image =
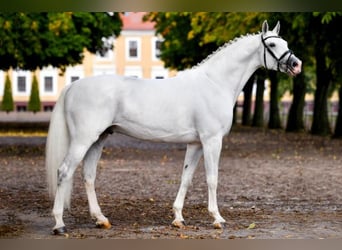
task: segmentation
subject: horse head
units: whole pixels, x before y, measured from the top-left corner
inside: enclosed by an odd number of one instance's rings
[[[296,57],[293,52],[289,49],[286,41],[279,36],[280,26],[279,20],[273,30],[269,30],[268,22],[265,20],[262,26],[261,39],[263,45],[262,54],[263,59],[263,63],[266,69],[277,70],[288,74],[294,76],[300,73],[302,64],[301,60]]]

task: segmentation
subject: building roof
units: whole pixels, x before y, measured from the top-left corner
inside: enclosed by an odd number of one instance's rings
[[[143,21],[143,16],[148,12],[124,12],[126,13],[121,15],[121,16],[123,24],[122,30],[154,30],[154,27],[155,23],[153,22],[148,21],[146,22]]]

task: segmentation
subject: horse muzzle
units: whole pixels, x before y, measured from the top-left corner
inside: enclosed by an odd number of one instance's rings
[[[286,65],[287,69],[286,71],[289,75],[294,76],[299,75],[297,74],[301,73],[302,65],[302,61],[292,54],[293,55],[290,55],[287,61]]]

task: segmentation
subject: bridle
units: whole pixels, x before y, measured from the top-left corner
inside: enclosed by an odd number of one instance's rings
[[[289,56],[286,62],[286,69],[292,71],[291,67],[289,67],[289,61],[291,57],[293,54],[292,50],[289,50],[285,51],[278,59],[277,57],[267,44],[265,42],[267,39],[272,38],[282,38],[279,36],[271,36],[264,38],[261,34],[261,39],[264,46],[264,65],[267,70],[266,52],[266,49],[272,57],[277,61],[277,68],[279,72],[280,70],[280,65],[285,63],[281,63],[281,61],[285,56],[289,54]]]

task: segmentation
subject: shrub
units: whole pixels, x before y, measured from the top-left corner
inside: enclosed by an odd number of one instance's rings
[[[34,113],[41,110],[41,103],[39,93],[38,82],[36,76],[34,76],[32,83],[30,98],[28,104],[28,109],[29,111],[33,111]]]
[[[14,110],[14,101],[13,101],[11,81],[8,75],[9,74],[7,74],[5,82],[4,92],[2,101],[1,110],[5,111],[8,113]]]

